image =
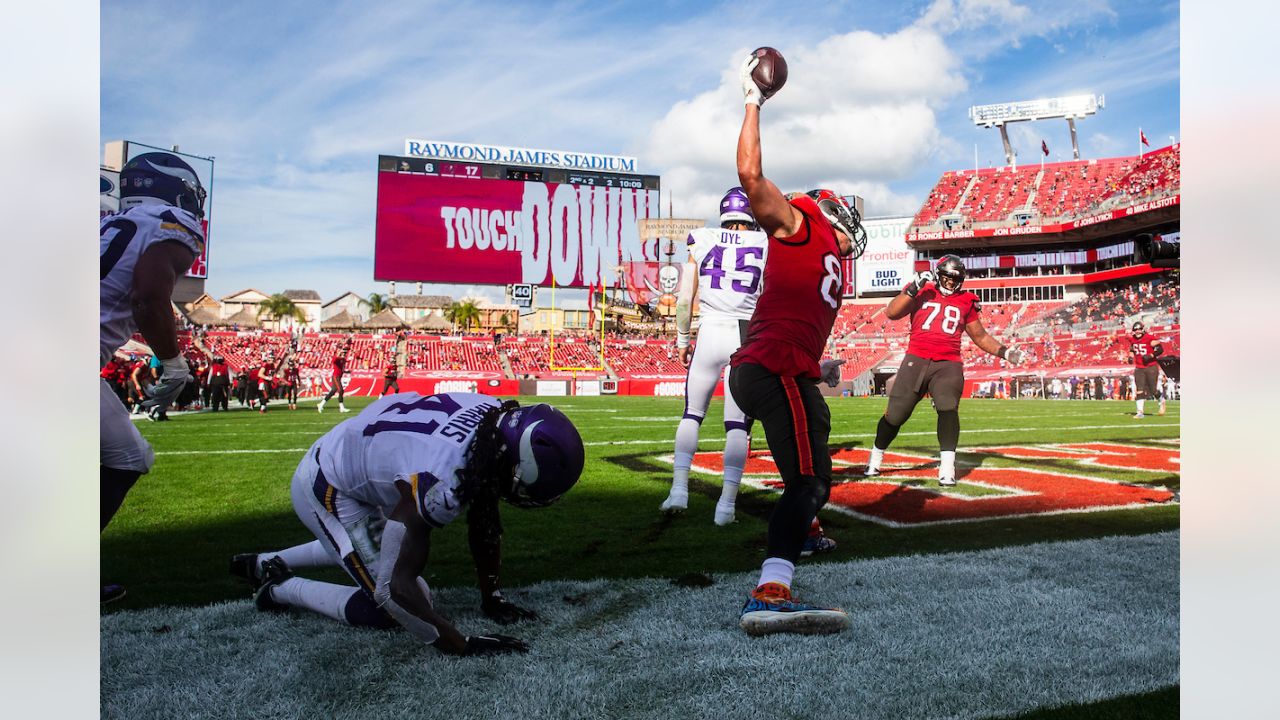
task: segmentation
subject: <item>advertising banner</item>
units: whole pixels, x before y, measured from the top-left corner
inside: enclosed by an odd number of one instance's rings
[[[906,216],[895,218],[868,219],[862,223],[867,233],[867,246],[862,256],[856,262],[856,289],[860,295],[897,292],[913,274],[913,263],[916,253],[906,244],[906,232],[913,217]]]
[[[659,215],[659,192],[654,190],[484,178],[449,177],[397,172],[379,172],[374,272],[375,280],[492,284],[524,283],[565,287],[613,286],[617,279],[615,269],[623,262],[660,261],[658,241],[640,239],[637,220]]]

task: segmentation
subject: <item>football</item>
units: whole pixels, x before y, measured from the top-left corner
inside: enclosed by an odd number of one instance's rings
[[[760,60],[752,72],[752,77],[762,93],[763,98],[768,99],[783,87],[787,79],[788,70],[786,61],[779,51],[771,47],[761,47],[752,52]]]

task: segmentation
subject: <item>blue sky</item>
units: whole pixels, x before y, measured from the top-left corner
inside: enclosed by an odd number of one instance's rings
[[[1140,125],[1155,148],[1179,138],[1179,5],[1154,2],[947,0],[932,2],[827,2],[783,7],[775,2],[340,3],[298,2],[149,3],[104,1],[101,5],[101,138],[132,140],[216,157],[209,291],[217,297],[251,286],[270,293],[287,288],[314,288],[326,299],[351,289],[361,294],[387,289],[372,280],[376,155],[401,153],[405,137],[634,155],[644,172],[659,174],[678,215],[710,216],[721,193],[736,182],[732,156],[742,109],[735,75],[741,55],[760,44],[780,48],[790,63],[788,87],[765,105],[762,125],[765,172],[786,190],[825,186],[865,196],[868,215],[913,214],[941,172],[973,166],[975,143],[982,167],[1004,162],[998,133],[973,127],[966,110],[976,104],[1091,92],[1106,95],[1106,108],[1078,125],[1084,158],[1135,154]],[[1022,163],[1038,163],[1041,138],[1061,160],[1071,157],[1065,121],[1014,124],[1011,134]],[[428,288],[461,294],[477,288]]]

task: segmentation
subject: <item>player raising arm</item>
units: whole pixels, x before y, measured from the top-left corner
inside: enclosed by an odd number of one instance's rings
[[[423,397],[413,392],[383,397],[321,437],[305,455],[292,479],[291,494],[295,512],[316,540],[275,552],[234,556],[230,571],[254,583],[257,609],[276,611],[297,606],[354,626],[386,628],[398,625],[448,654],[479,654],[528,650],[525,642],[504,636],[464,636],[434,606],[431,591],[421,576],[428,559],[431,531],[444,527],[466,510],[469,542],[476,565],[483,613],[502,625],[535,615],[505,600],[499,589],[501,548],[500,499],[521,508],[540,507],[553,503],[578,481],[584,462],[584,445],[575,427],[565,415],[545,403],[526,407],[477,394],[451,393]],[[357,585],[341,585],[294,577],[296,568],[341,566]]]
[[[831,482],[831,461],[827,444],[830,431],[830,412],[816,384],[823,373],[819,364],[843,297],[842,257],[860,256],[866,241],[860,222],[860,211],[831,190],[821,189],[787,197],[763,174],[759,122],[762,93],[750,74],[759,60],[752,54],[742,64],[741,77],[746,103],[736,154],[738,175],[759,226],[770,238],[762,290],[742,346],[731,358],[730,390],[747,415],[760,421],[785,488],[769,520],[767,553],[757,586],[741,609],[740,626],[751,635],[778,632],[819,633],[839,632],[849,621],[844,611],[794,601],[791,590],[794,569],[818,511],[828,500]]]
[[[960,351],[962,330],[981,349],[1016,366],[1022,361],[1022,351],[1008,348],[987,333],[980,319],[980,305],[975,294],[961,289],[967,273],[962,261],[953,254],[940,258],[933,272],[918,273],[887,306],[886,315],[891,321],[911,316],[911,329],[908,348],[890,391],[888,406],[878,423],[874,444],[865,475],[877,476],[885,452],[926,392],[930,394],[937,412],[937,436],[940,446],[939,485],[955,486],[955,456],[960,430],[958,407],[964,384],[963,366]]]

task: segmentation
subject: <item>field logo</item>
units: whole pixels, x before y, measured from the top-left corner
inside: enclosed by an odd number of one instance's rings
[[[832,452],[834,482],[826,508],[891,527],[909,527],[1006,518],[1149,507],[1173,501],[1174,493],[1164,488],[1051,469],[959,466],[957,480],[961,485],[978,486],[987,492],[981,495],[963,494],[923,484],[937,479],[937,460],[933,457],[888,452],[878,478],[864,479],[862,475],[870,450],[853,447]],[[1110,468],[1179,474],[1180,451],[1175,447],[1151,447],[1095,442],[1087,443],[979,448],[965,451],[1005,458],[1044,460],[1071,460],[1083,471]],[[742,482],[753,487],[782,491],[777,468],[768,452],[753,454],[747,461]],[[692,470],[717,476],[723,473],[723,452],[695,454]]]

